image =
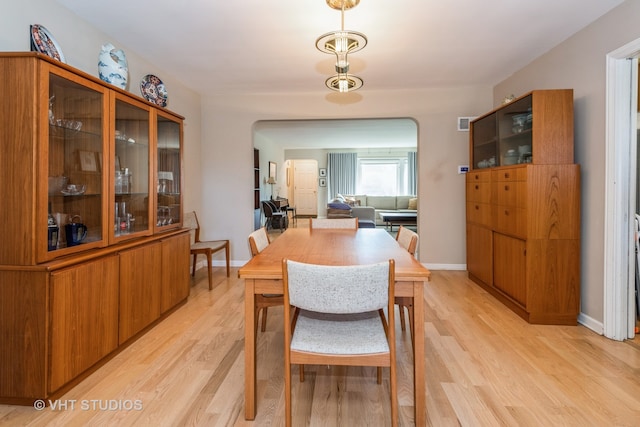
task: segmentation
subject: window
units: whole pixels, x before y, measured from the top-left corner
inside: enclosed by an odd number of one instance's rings
[[[408,170],[406,158],[387,158],[383,159],[365,158],[358,158],[357,194],[361,194],[381,196],[390,196],[403,195],[407,194],[408,184]]]

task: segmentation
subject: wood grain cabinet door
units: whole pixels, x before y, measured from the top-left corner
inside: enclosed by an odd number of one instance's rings
[[[491,229],[471,223],[467,223],[467,269],[469,273],[486,284],[491,285],[493,281],[493,264],[492,233]]]
[[[526,246],[525,241],[500,234],[501,233],[494,233],[494,286],[522,306],[526,307],[527,286],[526,279]]]
[[[53,392],[83,372],[118,347],[118,257],[113,255],[51,273],[51,335],[51,365],[49,387],[49,393]]]
[[[123,343],[160,317],[160,306],[162,275],[162,269],[160,265],[162,254],[162,243],[156,242],[120,252],[120,309],[119,342]]]
[[[163,272],[162,279],[161,312],[163,313],[170,309],[188,297],[190,289],[189,265],[190,261],[190,235],[187,233],[162,240],[162,264]]]

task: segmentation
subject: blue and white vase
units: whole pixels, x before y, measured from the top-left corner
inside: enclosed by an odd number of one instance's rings
[[[119,49],[117,50],[112,44],[108,43],[102,46],[99,56],[98,66],[100,79],[123,89],[127,88],[126,87],[128,76],[128,67],[125,55],[123,51]]]

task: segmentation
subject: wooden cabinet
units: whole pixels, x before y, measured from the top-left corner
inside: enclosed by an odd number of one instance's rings
[[[53,392],[89,368],[118,347],[118,256],[113,255],[59,270],[51,274],[50,294],[51,316],[51,368],[48,392]]]
[[[122,344],[186,299],[189,291],[188,234],[182,228],[182,117],[60,62],[34,52],[0,53],[0,92],[0,138],[3,148],[0,152],[0,200],[4,206],[0,228],[4,243],[0,247],[0,361],[0,403],[26,403],[60,394],[97,366]]]
[[[162,291],[161,294],[161,304],[160,309],[162,314],[166,312],[188,297],[190,289],[189,267],[190,263],[190,236],[189,233],[167,238],[161,241],[162,249],[162,260],[163,272],[161,280]]]
[[[547,324],[576,324],[579,309],[580,289],[580,187],[579,166],[573,163],[573,128],[571,90],[545,91],[534,91],[509,104],[480,117],[471,123],[470,150],[475,167],[466,176],[467,218],[467,266],[470,278],[482,286],[529,322]]]
[[[119,340],[121,344],[125,342],[134,335],[160,317],[160,302],[161,296],[157,286],[161,283],[161,271],[156,266],[154,261],[162,260],[161,246],[158,242],[126,250],[120,253],[120,307]]]

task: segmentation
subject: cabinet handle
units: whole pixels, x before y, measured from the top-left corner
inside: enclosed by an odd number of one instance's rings
[[[505,185],[504,188],[505,191],[509,191],[509,185]]]
[[[475,209],[478,210],[479,210],[479,206],[477,205],[475,205]]]
[[[504,211],[505,216],[509,216],[509,211],[507,210]]]
[[[478,190],[479,188],[479,186],[477,185],[475,185],[475,189]]]
[[[508,172],[507,172],[503,175],[505,176],[503,177],[508,179],[510,176]]]
[[[479,175],[476,174],[474,177],[475,180],[478,180],[479,179]]]

